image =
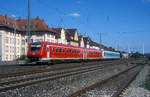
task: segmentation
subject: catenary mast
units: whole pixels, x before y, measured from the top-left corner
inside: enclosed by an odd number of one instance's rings
[[[27,40],[28,44],[31,43],[31,0],[28,0],[28,7],[27,14],[28,18],[27,31]]]

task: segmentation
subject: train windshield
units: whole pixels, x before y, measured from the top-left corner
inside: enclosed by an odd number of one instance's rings
[[[41,47],[40,43],[35,43],[31,44],[31,51],[35,53],[39,52],[39,51]]]

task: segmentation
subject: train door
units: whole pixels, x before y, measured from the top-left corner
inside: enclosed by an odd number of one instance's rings
[[[83,50],[83,60],[87,59],[87,53],[85,47]]]
[[[46,47],[47,57],[49,60],[50,56],[50,50],[48,45]]]

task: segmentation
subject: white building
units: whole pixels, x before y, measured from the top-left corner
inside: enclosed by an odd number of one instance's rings
[[[11,61],[19,58],[23,55],[26,55],[27,51],[27,41],[26,43],[27,35],[27,29],[26,31],[27,24],[27,20],[23,19],[15,20],[6,16],[0,16],[0,49],[0,60],[3,61]],[[44,22],[44,21],[37,18],[31,21],[31,39],[34,41],[46,41],[55,43],[57,42],[55,38],[56,35],[55,31],[52,30],[48,28],[48,27]]]
[[[52,28],[52,30],[53,30],[58,34],[54,34],[56,35],[56,42],[58,43],[67,45],[68,43],[66,37],[66,33],[64,28]]]
[[[67,45],[68,44],[74,46],[79,46],[79,42],[77,29],[71,29],[57,28],[52,28],[52,31],[53,29],[56,33],[57,32],[56,38],[57,42],[58,43],[62,44],[66,44]]]
[[[15,28],[17,28],[16,21],[13,19],[6,16],[0,16],[0,46],[1,44],[0,49],[0,60],[5,61],[9,61],[19,58],[21,55],[21,38],[22,38],[20,33],[17,32]]]

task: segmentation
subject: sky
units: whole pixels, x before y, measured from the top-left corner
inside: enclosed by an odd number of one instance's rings
[[[34,18],[39,17],[45,21],[49,26],[50,27],[76,28],[78,29],[78,31],[81,35],[88,36],[93,40],[97,42],[100,42],[100,33],[102,38],[102,43],[108,46],[111,46],[120,50],[128,51],[129,49],[134,52],[139,51],[137,52],[142,52],[144,46],[144,52],[146,53],[150,53],[150,0],[31,0],[32,4],[31,9],[32,9],[32,13],[31,17]],[[2,15],[15,16],[16,18],[20,17],[23,18],[27,18],[27,0],[1,0],[0,13]]]

